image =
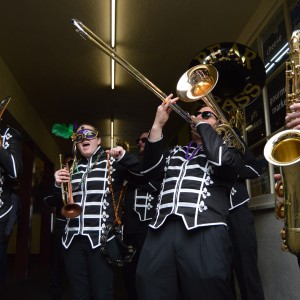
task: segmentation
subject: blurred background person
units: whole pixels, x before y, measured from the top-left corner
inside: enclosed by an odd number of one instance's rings
[[[122,222],[124,229],[124,241],[126,245],[131,245],[135,248],[136,252],[131,262],[123,266],[124,281],[128,295],[128,299],[133,300],[137,299],[135,278],[137,265],[140,253],[142,249],[148,230],[148,226],[155,212],[159,190],[161,185],[161,181],[152,181],[138,184],[129,180],[127,184],[123,207]],[[136,141],[137,145],[137,156],[140,161],[143,156],[145,144],[148,136],[148,132],[143,132]]]
[[[13,203],[16,197],[12,196],[13,188],[22,171],[23,166],[22,159],[22,138],[19,132],[5,124],[2,118],[3,111],[11,98],[5,98],[0,104],[0,182],[0,286],[4,285],[5,281],[7,261],[7,250],[9,237],[11,233],[11,227],[10,222],[15,223],[14,217],[17,210],[16,204]]]
[[[243,156],[243,163],[239,173],[239,176],[231,191],[230,198],[230,207],[228,219],[228,227],[233,246],[233,269],[237,279],[242,300],[252,300],[250,299],[261,300],[265,299],[260,275],[258,268],[258,253],[254,217],[248,206],[249,196],[246,183],[246,179],[258,178],[262,171],[260,163],[247,146],[245,142],[245,152]],[[235,284],[233,279],[233,287],[235,295]],[[236,129],[237,134],[242,138]]]
[[[52,216],[54,216],[52,231],[51,248],[51,271],[50,286],[51,300],[58,300],[62,299],[64,288],[66,284],[66,273],[62,250],[62,237],[64,233],[66,225],[67,219],[61,214],[62,207],[67,203],[63,203],[62,199],[55,197],[52,194],[45,196],[44,201],[48,206],[52,208]],[[71,166],[73,162],[73,155],[67,154],[64,158],[64,165],[68,164],[68,166]]]

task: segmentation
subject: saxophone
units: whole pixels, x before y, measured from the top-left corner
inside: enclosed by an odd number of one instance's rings
[[[300,186],[297,174],[299,174],[300,168],[300,130],[291,129],[280,132],[271,137],[264,147],[264,156],[269,163],[280,168],[281,180],[275,184],[275,214],[278,219],[284,219],[285,224],[281,232],[281,236],[283,241],[282,250],[287,250],[296,255],[300,255]],[[289,59],[286,63],[286,112],[291,113],[290,107],[292,104],[300,102],[300,30],[294,31],[290,40],[290,48]]]

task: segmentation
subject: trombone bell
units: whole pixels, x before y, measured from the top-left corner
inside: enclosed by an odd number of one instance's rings
[[[211,92],[215,86],[218,80],[218,71],[214,66],[210,65],[198,65],[193,67],[188,70],[183,74],[178,82],[177,87],[177,94],[180,99],[186,102],[192,102],[196,101],[205,96]]]

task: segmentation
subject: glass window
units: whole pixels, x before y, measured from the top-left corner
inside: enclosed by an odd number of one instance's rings
[[[247,143],[250,146],[256,143],[262,139],[266,136],[265,125],[264,109],[263,102],[263,98],[261,94],[254,102],[245,108],[245,119]]]
[[[292,28],[293,31],[297,29],[300,29],[300,0],[289,0],[288,2],[290,13],[291,22]]]
[[[274,72],[288,57],[287,53],[289,49],[285,23],[283,12],[283,8],[278,15],[274,17],[268,25],[265,30],[262,34],[263,54],[265,63],[266,72],[268,76]]]
[[[279,72],[277,76],[268,84],[267,89],[268,95],[269,111],[270,119],[271,133],[276,131],[285,125],[285,121],[286,109],[285,105],[286,101],[285,82],[285,70]]]
[[[254,148],[250,148],[253,153],[256,157],[260,163],[262,168],[262,173],[260,177],[253,179],[250,180],[250,193],[252,198],[255,197],[262,195],[268,194],[270,193],[269,174],[268,164],[265,158],[264,157],[263,152],[265,144],[265,143],[264,139],[263,142],[258,145]]]

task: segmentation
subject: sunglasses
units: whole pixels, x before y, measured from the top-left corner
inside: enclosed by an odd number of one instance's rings
[[[200,114],[202,118],[206,120],[210,118],[213,115],[217,120],[218,118],[215,113],[214,113],[210,111],[198,111],[193,114],[196,117],[198,117]]]
[[[77,143],[81,143],[84,139],[88,140],[92,140],[96,138],[98,136],[98,132],[94,130],[88,129],[83,129],[85,130],[81,130],[74,135],[76,136],[72,139]]]
[[[136,141],[136,142],[138,145],[141,140],[142,143],[146,143],[147,139],[146,137],[142,138],[138,138]]]

